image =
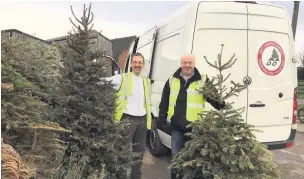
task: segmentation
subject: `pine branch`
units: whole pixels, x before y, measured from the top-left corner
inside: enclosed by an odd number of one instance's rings
[[[246,86],[238,84],[236,84],[232,81],[231,80],[231,84],[234,86],[230,88],[230,90],[223,99],[225,100],[231,97],[232,96],[237,95],[237,93],[239,93],[248,87],[246,87]]]
[[[77,20],[76,21],[84,26],[85,26],[76,16],[74,13],[72,6],[70,6],[73,17]],[[74,25],[74,23],[72,21],[71,23]],[[77,27],[79,26],[74,26]]]
[[[206,56],[204,56],[205,61],[212,67],[218,69],[218,67],[217,66],[212,64],[208,61]]]
[[[73,28],[75,27],[72,27],[74,34],[77,34],[77,31]],[[71,32],[70,35],[72,34]]]
[[[233,54],[233,55],[227,63],[226,63],[221,67],[223,71],[224,70],[230,68],[233,66],[237,59],[235,59],[232,63],[232,61],[235,56],[235,54]]]
[[[34,130],[33,143],[31,149],[32,150],[34,150],[36,146],[37,140],[37,132],[38,131]]]
[[[78,26],[73,22],[71,18],[69,18],[69,19],[73,26],[79,29],[80,28],[79,24]]]
[[[91,31],[93,29],[94,25],[93,23],[89,30]]]
[[[19,118],[24,120],[25,119],[29,119],[29,116],[27,115],[22,115],[17,112],[13,111],[12,110],[13,114],[14,114]]]
[[[222,46],[220,54],[218,54],[218,58],[219,68],[219,72],[221,75],[222,68],[221,70],[222,66],[222,60],[223,46],[224,46],[222,43],[221,48]]]
[[[222,69],[225,70],[232,67],[237,60],[238,59],[235,59],[232,64]]]
[[[225,90],[226,92],[228,88],[225,86],[224,86],[222,91],[224,94]]]
[[[86,18],[90,19],[91,9],[92,2],[91,4],[90,2],[89,6],[88,17]]]
[[[223,80],[223,83],[226,82],[229,77],[230,77],[231,73],[229,73],[227,77]]]
[[[91,24],[93,20],[94,16],[93,12],[92,14],[91,12],[92,16],[91,20],[89,20],[88,24]]]

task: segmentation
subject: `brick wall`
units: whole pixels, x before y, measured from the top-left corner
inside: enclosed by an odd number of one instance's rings
[[[123,72],[125,72],[126,61],[128,57],[129,51],[129,47],[125,49],[120,53],[120,55],[118,57],[118,63]]]

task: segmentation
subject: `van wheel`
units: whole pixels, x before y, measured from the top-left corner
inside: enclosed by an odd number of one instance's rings
[[[162,143],[160,138],[159,137],[156,127],[153,126],[153,127],[150,132],[149,137],[149,145],[150,151],[153,156],[159,156],[164,155],[168,152],[168,148],[163,144]]]

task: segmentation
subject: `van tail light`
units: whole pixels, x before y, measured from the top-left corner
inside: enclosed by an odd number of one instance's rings
[[[297,116],[297,88],[295,88],[294,91],[293,106],[293,111],[292,124],[296,124]]]
[[[286,148],[289,148],[293,146],[294,144],[294,142],[290,142],[286,144]]]

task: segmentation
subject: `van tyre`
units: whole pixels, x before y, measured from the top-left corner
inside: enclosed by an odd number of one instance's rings
[[[149,143],[150,153],[154,156],[161,156],[167,154],[168,150],[168,148],[162,143],[160,138],[159,137],[157,130],[157,129],[154,124],[153,127],[150,132],[149,137]]]
[[[298,118],[300,121],[300,122],[304,123],[304,108],[303,108],[299,110],[298,113]]]

